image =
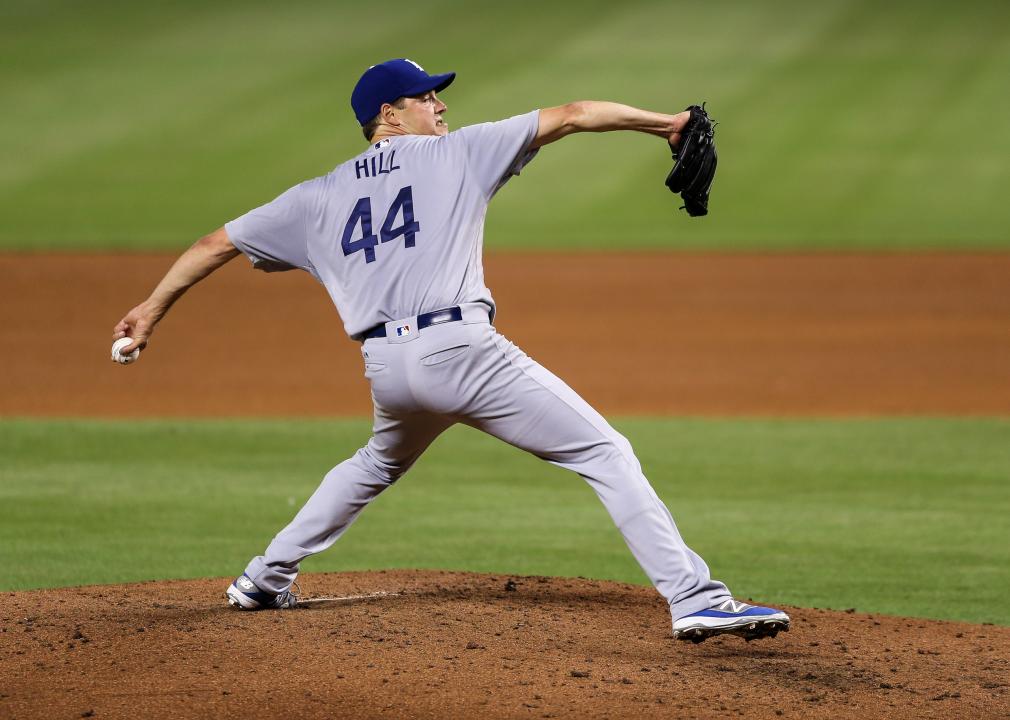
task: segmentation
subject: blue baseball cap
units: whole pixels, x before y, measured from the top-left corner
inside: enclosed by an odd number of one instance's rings
[[[421,95],[432,90],[441,91],[450,85],[456,76],[454,72],[436,75],[430,75],[419,65],[412,60],[401,58],[387,61],[370,67],[360,78],[351,94],[351,106],[360,125],[364,126],[378,114],[383,103],[391,103],[401,97],[409,97]]]

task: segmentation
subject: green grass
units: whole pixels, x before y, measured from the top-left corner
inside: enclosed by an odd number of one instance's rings
[[[1010,4],[993,0],[966,0],[955,7],[938,0],[715,1],[703,3],[586,0],[580,3],[391,1],[381,7],[337,0],[142,3],[5,0],[0,9],[0,249],[173,249],[360,151],[362,142],[348,106],[350,88],[367,65],[398,54],[413,57],[434,71],[456,69],[461,77],[444,95],[454,127],[583,98],[611,99],[671,112],[706,99],[719,125],[720,169],[708,219],[688,219],[661,183],[669,164],[664,145],[652,137],[577,136],[547,149],[520,179],[504,190],[489,215],[487,243],[494,248],[676,248],[779,249],[1009,248],[1010,99],[1005,82],[1010,73]]]
[[[1003,420],[888,419],[859,421],[625,420],[616,425],[632,440],[648,475],[673,512],[686,539],[739,595],[792,604],[1010,624],[1010,532],[1010,422]],[[368,421],[259,421],[142,422],[7,420],[0,424],[0,590],[234,574],[290,519],[327,470],[368,439]],[[584,576],[646,583],[592,490],[576,477],[469,429],[457,428],[440,438],[410,474],[381,496],[334,548],[304,563],[306,572],[407,567],[464,569],[500,573]]]

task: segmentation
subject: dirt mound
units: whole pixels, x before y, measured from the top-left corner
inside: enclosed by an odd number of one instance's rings
[[[4,593],[0,624],[0,717],[133,717],[354,718],[747,717],[842,718],[1005,717],[1010,716],[1010,628],[790,608],[794,629],[778,638],[750,643],[724,636],[696,645],[672,640],[666,604],[649,588],[580,579],[493,576],[443,572],[392,572],[307,575],[302,580],[305,596],[316,600],[291,611],[244,613],[227,608],[221,595],[228,581],[222,579]]]

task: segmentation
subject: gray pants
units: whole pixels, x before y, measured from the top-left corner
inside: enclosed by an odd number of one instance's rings
[[[440,433],[460,421],[582,476],[596,492],[643,570],[670,605],[673,619],[716,605],[731,596],[725,585],[711,579],[706,563],[684,543],[670,514],[645,477],[629,443],[567,385],[502,336],[489,323],[484,305],[464,305],[463,321],[437,325],[418,331],[414,317],[388,324],[389,337],[366,340],[362,347],[366,376],[371,384],[375,413],[373,436],[354,456],[333,468],[291,523],[273,538],[264,555],[253,559],[245,572],[264,591],[279,592],[290,586],[303,559],[331,547],[368,503],[405,473]],[[410,332],[397,337],[396,327],[409,326]]]

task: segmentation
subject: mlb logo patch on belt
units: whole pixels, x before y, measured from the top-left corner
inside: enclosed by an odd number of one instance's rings
[[[410,325],[403,325],[401,326],[396,326],[395,330],[397,337],[401,337],[409,335],[411,332]]]

